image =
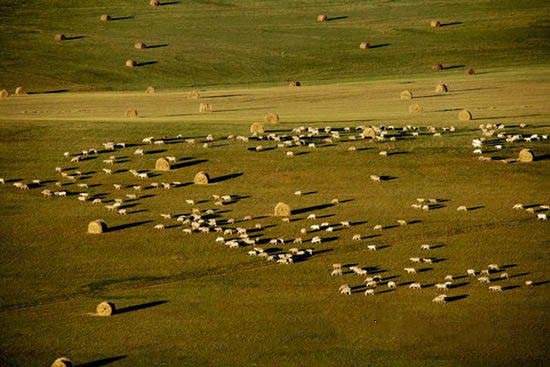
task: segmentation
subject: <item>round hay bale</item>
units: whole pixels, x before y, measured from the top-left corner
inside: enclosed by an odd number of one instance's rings
[[[99,234],[104,233],[107,229],[108,227],[105,221],[101,219],[100,219],[92,221],[88,225],[88,233],[93,234]]]
[[[291,209],[289,205],[285,203],[281,202],[280,202],[278,203],[277,203],[274,209],[274,215],[278,217],[289,217],[291,214]]]
[[[458,115],[458,119],[461,121],[467,121],[472,120],[472,113],[467,110],[461,110]]]
[[[100,16],[100,21],[107,22],[108,22],[112,20],[111,16],[107,14],[104,14]]]
[[[465,70],[465,74],[468,75],[473,75],[475,74],[475,70],[473,68],[469,68]]]
[[[60,42],[66,40],[66,36],[63,34],[57,34],[54,36],[54,40],[58,42]]]
[[[150,0],[149,4],[151,7],[158,8],[160,6],[160,2],[157,0]]]
[[[437,28],[441,27],[441,23],[437,20],[433,20],[430,22],[430,26],[433,28]]]
[[[326,22],[328,18],[327,17],[326,15],[318,15],[317,20],[317,22]]]
[[[278,114],[277,114],[273,112],[266,114],[264,117],[265,122],[267,123],[274,124],[278,123],[280,119]]]
[[[156,92],[156,91],[155,87],[151,86],[149,86],[147,87],[145,92],[148,94],[155,94]]]
[[[419,113],[423,112],[423,110],[421,106],[417,104],[411,104],[409,107],[409,112],[412,113]]]
[[[126,117],[131,118],[136,118],[138,117],[138,113],[137,110],[133,109],[128,109],[126,112]]]
[[[147,48],[146,44],[142,42],[138,42],[134,44],[134,48],[137,49],[138,49],[142,50]]]
[[[529,149],[522,149],[519,154],[519,156],[518,158],[520,162],[531,162],[535,160],[535,157],[533,151]]]
[[[155,170],[158,171],[170,171],[171,168],[170,163],[167,159],[163,158],[159,158],[155,163]]]
[[[71,360],[67,357],[63,356],[64,357],[57,358],[51,365],[51,367],[73,367],[73,364]]]
[[[209,176],[206,172],[202,171],[201,171],[197,173],[194,178],[194,184],[199,185],[206,185],[208,184],[210,180]]]
[[[412,92],[408,91],[409,90],[405,90],[400,93],[400,99],[403,100],[409,100],[413,98]]]
[[[17,87],[15,90],[15,94],[18,95],[26,95],[27,93],[24,87]]]
[[[115,304],[110,302],[105,301],[103,302],[102,302],[96,306],[96,314],[100,316],[111,316],[116,310]]]
[[[362,134],[363,132],[364,137],[367,138],[376,139],[377,135],[375,130],[371,127],[366,127],[365,129],[364,127]]]
[[[448,88],[446,84],[442,83],[440,83],[436,86],[435,91],[437,93],[446,93],[448,92]]]
[[[365,49],[365,50],[369,48],[370,46],[371,45],[367,42],[361,42],[359,46],[360,49]]]
[[[289,87],[299,87],[301,86],[301,82],[299,81],[292,81],[289,83]]]
[[[442,68],[444,68],[442,64],[436,64],[432,65],[432,71],[440,71],[444,69]]]
[[[137,66],[137,62],[135,60],[129,59],[128,59],[125,64],[128,67],[132,68],[136,66]]]
[[[264,126],[263,124],[259,122],[254,122],[250,127],[250,133],[255,134],[263,134],[264,132]]]
[[[0,98],[5,98],[9,97],[9,92],[6,90],[4,89],[0,91]]]

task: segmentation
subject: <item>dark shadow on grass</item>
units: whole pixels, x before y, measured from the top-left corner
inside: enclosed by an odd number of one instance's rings
[[[484,208],[486,207],[481,205],[480,206],[468,207],[467,209],[468,211],[472,211]]]
[[[389,181],[398,179],[398,177],[392,176],[380,176],[380,179],[383,181]]]
[[[211,179],[210,178],[210,183],[217,183],[221,182],[235,178],[242,176],[245,173],[243,172],[237,172],[239,173],[234,173],[216,177]]]
[[[134,16],[123,16],[119,17],[113,17],[112,16],[111,21],[116,21],[125,20],[134,19]]]
[[[454,284],[447,286],[452,289],[461,287],[471,284],[468,282],[462,282],[460,283],[452,283]]]
[[[121,356],[110,357],[88,362],[81,364],[75,365],[75,367],[98,367],[105,366],[109,364],[113,363],[119,360],[124,359],[128,356],[126,355],[119,355]]]
[[[387,47],[391,45],[392,44],[386,43],[382,43],[384,44],[377,44],[369,46],[369,49],[373,49]]]
[[[341,20],[346,19],[349,17],[347,16],[337,16],[335,17],[327,17],[326,21],[328,22],[333,21]]]
[[[169,301],[163,300],[161,301],[157,301],[141,304],[134,305],[118,309],[115,310],[114,315],[117,315],[125,313],[139,310],[153,307],[167,303]]]
[[[166,152],[168,150],[164,149],[158,149],[154,150],[146,151],[144,153],[147,155],[162,153]]]
[[[152,49],[159,48],[168,47],[168,44],[158,44],[154,45],[148,45],[147,44],[146,49]]]
[[[68,41],[73,40],[77,40],[89,37],[84,35],[80,35],[78,36],[67,37],[64,39]]]
[[[204,163],[209,161],[205,159],[197,159],[199,160],[190,161],[178,162],[174,164],[171,165],[171,169],[176,169],[193,166],[199,164]]]
[[[461,300],[466,298],[469,296],[466,294],[462,294],[464,295],[450,296],[445,298],[445,301],[449,303],[449,302],[453,302]]]
[[[460,68],[464,68],[465,65],[453,65],[449,66],[445,66],[444,65],[443,70],[448,70]]]
[[[136,227],[149,223],[154,222],[151,220],[145,220],[147,221],[142,221],[130,223],[128,223],[116,226],[110,227],[105,231],[107,232],[113,232],[122,230],[130,228]]]
[[[512,285],[510,286],[502,287],[502,290],[505,291],[514,289],[519,288],[521,287],[518,285]]]
[[[164,6],[175,5],[181,3],[181,1],[171,1],[167,2],[163,2],[158,5],[160,6]]]
[[[29,96],[31,94],[55,94],[69,92],[69,89],[59,89],[57,90],[53,90],[38,92],[28,92]]]
[[[146,62],[141,62],[136,64],[136,67],[140,67],[145,66],[156,64],[159,62],[157,61],[144,61]]]
[[[299,214],[301,214],[317,210],[320,210],[328,208],[334,206],[333,204],[320,204],[322,205],[318,205],[302,208],[293,210],[292,213],[292,215]]]
[[[550,283],[550,281],[547,280],[543,281],[533,282],[533,284],[531,285],[536,286],[540,286]]]
[[[443,24],[440,24],[440,27],[445,27],[457,25],[461,25],[464,23],[462,22],[454,21],[456,22],[451,22]]]

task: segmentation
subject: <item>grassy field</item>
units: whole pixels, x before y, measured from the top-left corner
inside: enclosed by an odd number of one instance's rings
[[[146,2],[80,2],[40,1],[0,2],[1,46],[9,51],[0,62],[0,89],[24,85],[34,94],[0,99],[0,175],[7,183],[0,186],[0,329],[0,366],[45,366],[61,355],[69,355],[78,366],[449,366],[543,366],[548,362],[548,224],[524,211],[511,210],[514,204],[549,204],[550,146],[546,140],[508,144],[496,151],[497,136],[482,150],[496,161],[482,163],[472,152],[471,140],[481,136],[479,124],[503,122],[506,134],[549,135],[548,6],[541,1],[437,1],[185,1],[150,10]],[[276,253],[293,247],[313,248],[313,256],[292,265],[273,264],[247,254],[251,246],[233,249],[214,243],[218,233],[185,235],[175,220],[162,220],[160,213],[188,214],[192,207],[215,210],[219,222],[232,218],[264,240],[283,237],[286,245],[259,245]],[[276,148],[276,141],[227,141],[229,135],[249,135],[249,125],[273,110],[281,116],[280,124],[266,126],[268,132],[289,136],[297,126],[339,129],[343,138],[330,144],[314,138],[317,147]],[[179,188],[142,190],[138,200],[125,202],[127,217],[75,199],[84,190],[108,203],[131,192],[131,184],[181,181]],[[390,141],[350,140],[357,126],[423,126],[422,134]],[[372,298],[362,295],[364,278],[350,273],[331,278],[332,263],[355,264],[398,284],[395,290],[380,285]],[[57,165],[69,172],[82,171],[87,190],[65,181],[68,198],[42,198],[40,191],[55,188]],[[468,268],[483,269],[495,262],[511,276],[501,281],[497,272],[490,277],[505,290],[494,294],[474,278],[462,277]],[[75,163],[64,157],[109,141],[126,143],[128,147]],[[301,237],[323,236],[322,245],[292,245],[303,227],[327,221],[336,227],[334,233],[309,233]],[[126,171],[152,170],[157,157],[176,156],[177,168],[141,182]],[[444,306],[430,302],[439,293],[434,286],[450,273],[456,278]],[[112,300],[122,312],[107,318],[90,316],[99,301]],[[515,157],[522,148],[531,148],[539,159],[532,163],[501,164],[498,160]],[[290,224],[272,216],[276,202],[286,201],[294,210]],[[441,207],[427,212],[410,208],[418,197],[441,199]],[[113,230],[98,236],[86,234],[87,223],[102,217]],[[474,66],[478,74],[465,77],[462,67],[431,73],[430,66],[437,61],[449,66]],[[28,191],[16,190],[11,183],[40,178],[43,184]],[[206,170],[214,180],[207,186],[192,185],[195,172]],[[128,57],[159,62],[130,70],[122,66]],[[164,145],[143,145],[146,136],[173,138],[184,137]],[[111,177],[102,173],[103,162],[111,153],[118,157]],[[222,207],[214,206],[212,194],[231,194],[236,200]],[[389,45],[361,52],[357,45],[364,40]],[[104,24],[97,20],[102,13],[131,18]],[[87,37],[54,44],[53,33]],[[433,17],[454,24],[435,30],[426,26]],[[345,282],[357,288],[351,296],[340,295],[337,288]],[[456,116],[462,108],[472,112],[474,120],[461,123]],[[411,264],[409,257],[433,257],[435,264]],[[140,51],[131,48],[139,40],[161,47]],[[433,89],[441,80],[449,85],[449,94],[436,94]],[[314,19],[320,13],[340,18],[319,25]],[[424,112],[412,115],[407,109],[412,102],[422,105]],[[413,101],[399,100],[403,88],[414,92]],[[212,103],[213,113],[199,113],[199,103]],[[305,81],[302,88],[287,88],[290,79]],[[138,109],[139,118],[125,118],[127,108]],[[191,88],[201,91],[201,99],[186,98]],[[377,183],[370,181],[370,174],[393,178]],[[413,280],[424,285],[418,292],[407,288]],[[423,270],[408,276],[402,268],[412,266]],[[159,89],[153,96],[142,92],[150,84]],[[441,138],[426,131],[427,125],[440,129]],[[215,138],[208,148],[201,146],[209,133]],[[425,242],[437,246],[429,252],[419,250]],[[169,225],[163,232],[152,229],[158,222]],[[346,220],[353,222],[349,230],[336,225]],[[135,149],[145,149],[145,157],[134,157]],[[461,204],[473,209],[467,212],[455,211]],[[409,222],[406,227],[395,226],[400,218]],[[363,241],[352,241],[353,234],[362,234]],[[125,185],[122,191],[113,190],[114,183]],[[380,232],[372,230],[378,223],[386,228]],[[454,125],[456,132],[441,130]],[[253,232],[256,222],[264,229]],[[68,89],[65,93],[40,93]],[[305,219],[312,212],[318,220]],[[375,243],[377,252],[366,250]]]

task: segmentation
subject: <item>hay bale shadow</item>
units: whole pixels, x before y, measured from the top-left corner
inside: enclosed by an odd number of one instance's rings
[[[301,214],[317,210],[320,210],[332,207],[335,205],[333,204],[320,204],[322,205],[317,205],[293,210],[291,214],[293,215],[297,214]]]
[[[113,17],[112,16],[111,21],[115,21],[126,20],[133,19],[136,17],[132,16],[122,16],[120,17]]]
[[[136,227],[153,222],[152,220],[145,220],[147,221],[142,221],[130,223],[128,223],[120,225],[107,228],[108,229],[104,232],[110,233],[108,232],[114,232],[130,228]]]
[[[463,23],[464,22],[454,21],[456,22],[443,23],[445,24],[440,24],[440,27],[447,27],[457,25],[462,25]]]
[[[444,65],[443,70],[448,70],[460,68],[464,68],[466,66],[462,64],[463,65],[457,65],[445,66]]]
[[[81,364],[75,365],[75,367],[98,367],[105,366],[109,364],[113,363],[119,360],[127,358],[127,355],[119,355],[121,356],[110,357],[88,362]]]
[[[235,178],[239,177],[245,174],[243,173],[245,172],[237,172],[239,173],[234,173],[216,177],[210,179],[210,183],[217,183],[221,182]]]
[[[326,19],[327,22],[341,20],[347,19],[350,17],[346,16],[334,16],[336,17],[331,17]]]
[[[157,61],[144,61],[146,62],[141,62],[136,64],[136,67],[140,67],[150,65],[156,64],[159,62]]]
[[[162,301],[157,301],[140,304],[125,307],[118,309],[117,308],[113,314],[113,315],[117,315],[121,314],[140,310],[153,307],[167,303],[169,302],[165,300],[160,300]]]
[[[75,40],[83,39],[89,37],[84,35],[78,35],[80,36],[76,36],[66,37],[65,39],[66,41]]]
[[[387,47],[391,45],[392,44],[386,43],[382,43],[384,44],[378,44],[369,46],[369,49],[373,49]]]
[[[153,45],[148,45],[144,48],[148,49],[151,49],[167,47],[170,45],[167,44],[157,44]]]

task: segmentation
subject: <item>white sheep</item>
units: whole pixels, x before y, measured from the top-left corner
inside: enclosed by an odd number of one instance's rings
[[[333,269],[331,273],[331,276],[341,276],[343,275],[342,271],[343,270],[339,268],[337,269]]]
[[[425,244],[421,245],[420,249],[423,250],[430,250],[431,248],[432,247],[428,244]]]
[[[476,271],[473,269],[467,269],[467,275],[470,276],[476,276]]]
[[[480,283],[490,283],[490,281],[489,277],[483,276],[484,277],[479,277],[478,280]]]
[[[374,289],[368,289],[366,290],[365,290],[364,294],[367,296],[373,296],[375,294]]]
[[[374,231],[381,231],[383,230],[383,226],[381,225],[375,225],[373,228]]]
[[[369,251],[376,251],[377,249],[376,245],[368,245],[367,247]]]
[[[513,206],[514,211],[515,210],[519,210],[524,209],[523,204],[519,203],[515,204]]]
[[[387,286],[388,288],[393,289],[397,288],[397,286],[395,282],[393,281],[388,281]]]
[[[547,214],[545,213],[541,213],[537,214],[537,219],[540,220],[546,221],[547,219]]]
[[[159,230],[163,230],[165,229],[165,225],[163,224],[158,224],[154,226],[154,229]]]
[[[441,294],[433,299],[432,302],[439,304],[443,304],[447,302],[446,301],[447,296],[445,294]]]
[[[492,285],[494,286],[489,286],[488,289],[493,292],[502,292],[502,286],[498,285]]]
[[[468,211],[468,208],[465,206],[460,206],[455,210],[460,211]]]
[[[421,289],[422,287],[420,283],[411,283],[409,286],[410,289]]]
[[[361,235],[359,234],[355,234],[354,236],[353,234],[352,240],[355,241],[360,241],[361,239]]]
[[[403,220],[397,220],[397,223],[401,226],[405,226],[407,225],[407,221]]]
[[[376,175],[370,175],[370,179],[374,182],[381,182],[381,177]]]
[[[118,214],[123,215],[127,215],[127,209],[119,209],[118,212]]]
[[[404,268],[404,271],[408,274],[414,274],[416,273],[416,269],[412,268]]]
[[[351,295],[351,287],[349,286],[350,285],[344,284],[340,286],[339,289],[340,294]]]
[[[314,220],[316,219],[316,215],[312,213],[313,214],[308,215],[307,218],[309,220]]]

